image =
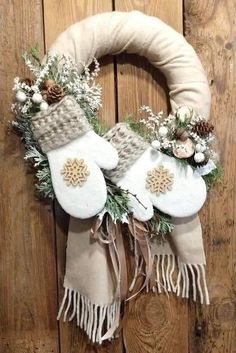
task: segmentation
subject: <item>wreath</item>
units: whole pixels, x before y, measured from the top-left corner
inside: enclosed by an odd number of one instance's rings
[[[205,202],[207,190],[218,181],[222,180],[222,170],[215,148],[214,126],[208,120],[210,104],[209,88],[205,74],[195,52],[182,36],[158,19],[135,11],[129,13],[113,12],[90,17],[72,26],[59,36],[42,62],[37,47],[22,56],[32,74],[30,78],[15,78],[13,89],[15,97],[12,109],[16,117],[12,124],[14,130],[20,134],[25,147],[25,159],[34,165],[36,181],[36,189],[41,197],[51,199],[56,197],[63,209],[71,216],[68,237],[66,274],[64,282],[65,292],[59,312],[58,319],[64,313],[64,320],[77,318],[77,323],[88,335],[93,342],[101,342],[114,336],[119,326],[121,303],[126,303],[144,288],[158,292],[169,291],[189,298],[191,280],[193,299],[209,304],[204,268],[205,262],[200,223],[197,214]],[[170,91],[171,113],[166,117],[163,112],[154,113],[149,106],[142,106],[139,111],[140,117],[137,121],[130,116],[110,129],[97,119],[97,113],[101,106],[102,91],[96,80],[100,70],[97,58],[108,53],[115,54],[124,50],[144,55],[166,75]],[[129,256],[134,265],[134,271],[131,283],[127,282],[127,243]],[[144,277],[141,286],[137,288],[137,277]],[[104,35],[104,22],[109,24]],[[93,60],[93,71],[88,67]],[[89,40],[84,41],[85,34]]]

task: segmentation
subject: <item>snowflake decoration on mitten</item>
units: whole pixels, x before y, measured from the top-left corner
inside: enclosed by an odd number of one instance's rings
[[[170,173],[168,169],[166,169],[162,166],[159,166],[148,172],[147,175],[148,175],[146,181],[146,187],[148,190],[149,188],[152,193],[156,193],[157,196],[161,193],[166,193],[169,189],[169,192],[172,188],[173,180],[173,174]]]
[[[88,177],[90,173],[87,166],[84,161],[83,159],[78,159],[74,158],[76,159],[68,159],[61,172],[64,176],[64,180],[66,181],[67,187],[71,185],[75,186],[79,185],[81,187],[86,182]]]

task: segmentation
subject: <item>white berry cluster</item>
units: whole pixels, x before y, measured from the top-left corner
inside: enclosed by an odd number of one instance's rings
[[[146,117],[141,119],[140,122],[145,128],[147,130],[150,137],[152,148],[156,150],[160,150],[165,153],[165,152],[179,159],[184,159],[188,160],[192,156],[195,162],[195,163],[200,165],[205,161],[212,159],[214,155],[211,145],[215,137],[212,133],[201,136],[196,132],[194,130],[195,125],[206,120],[203,117],[197,114],[194,109],[188,106],[182,106],[176,109],[176,111],[165,118],[163,118],[163,111],[155,115],[149,106],[142,106],[140,109],[141,113],[145,113]]]
[[[50,79],[62,87],[65,94],[73,95],[77,101],[89,116],[93,116],[95,111],[97,111],[101,106],[101,96],[102,94],[100,85],[95,83],[95,79],[98,75],[100,69],[99,64],[94,58],[95,68],[91,73],[87,65],[81,65],[79,66],[75,65],[70,57],[56,55],[48,56],[44,65],[36,65],[34,61],[30,56],[25,54],[24,56],[25,63],[34,76],[31,85],[17,77],[14,80],[13,90],[15,93],[15,101],[12,105],[12,111],[18,115],[23,115],[29,117],[39,111],[43,111],[47,110],[49,105],[42,93],[44,82]]]

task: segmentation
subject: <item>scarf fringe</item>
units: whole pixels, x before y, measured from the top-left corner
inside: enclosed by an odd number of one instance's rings
[[[76,317],[78,326],[85,331],[89,338],[93,343],[97,343],[101,344],[103,340],[108,339],[114,338],[114,331],[118,328],[119,324],[120,316],[120,307],[121,303],[119,301],[115,301],[109,305],[98,305],[91,302],[87,297],[82,295],[78,292],[65,286],[64,296],[58,313],[57,320],[61,318],[63,311],[63,321],[72,321],[73,318]],[[69,317],[69,312],[71,313]]]
[[[120,316],[120,308],[121,304],[119,299],[108,305],[100,305],[93,303],[85,296],[70,288],[65,287],[64,296],[58,313],[57,320],[63,315],[63,321],[72,321],[76,316],[77,326],[84,330],[92,342],[101,344],[103,340],[112,339],[116,330],[119,326]],[[178,257],[172,254],[166,255],[155,255],[155,279],[151,289],[155,292],[162,293],[162,291],[166,293],[172,292],[183,298],[189,298],[191,291],[194,302],[199,297],[201,304],[210,304],[208,291],[206,283],[206,279],[205,268],[203,264],[186,264],[181,262]],[[142,258],[136,254],[135,274],[131,286],[132,288],[141,272],[142,262]],[[148,293],[151,283],[151,279],[145,287]]]
[[[115,301],[109,305],[99,305],[91,302],[87,297],[82,295],[78,292],[65,286],[64,296],[58,313],[57,320],[59,320],[63,313],[63,321],[72,321],[76,316],[77,326],[84,330],[92,342],[101,344],[103,340],[114,338],[114,333],[119,326],[120,316],[120,308],[121,304],[119,300]],[[183,298],[189,298],[192,285],[192,296],[194,301],[197,301],[197,296],[199,296],[201,304],[210,304],[208,291],[206,281],[205,269],[203,264],[187,264],[180,262],[179,258],[172,254],[166,255],[155,255],[155,283],[152,287],[153,292],[163,293],[162,291],[166,293],[172,292]],[[140,272],[140,259],[137,259],[135,269],[135,275],[132,282],[132,288]],[[149,290],[150,280],[146,287],[147,293]],[[174,273],[176,278],[174,280]]]
[[[162,293],[162,289],[166,293],[171,292],[176,293],[177,296],[181,296],[183,298],[189,298],[191,290],[192,288],[192,296],[194,301],[197,302],[197,294],[200,299],[200,303],[208,305],[210,304],[208,291],[206,281],[206,277],[205,268],[203,264],[186,264],[181,262],[178,257],[172,254],[167,255],[155,255],[156,261],[156,283],[151,289],[155,292]],[[174,281],[174,274],[177,268],[178,273],[176,281]]]

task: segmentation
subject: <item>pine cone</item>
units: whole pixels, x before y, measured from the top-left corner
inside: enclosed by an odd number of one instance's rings
[[[64,96],[64,92],[63,88],[59,85],[58,84],[54,84],[50,86],[49,86],[47,90],[47,99],[48,103],[52,104],[60,101]]]
[[[48,79],[44,84],[44,86],[46,89],[55,84],[55,81],[52,79]]]
[[[46,81],[42,82],[41,87],[40,85],[41,90],[44,90],[42,91],[46,90],[51,86],[57,83],[52,79],[47,79]]]
[[[202,137],[204,137],[208,135],[208,134],[213,132],[214,128],[214,127],[211,123],[202,121],[199,121],[201,122],[196,123],[193,127],[192,131]]]
[[[189,136],[187,131],[183,128],[176,128],[175,133],[174,131],[175,137],[178,140],[185,141],[187,140]]]
[[[26,84],[27,85],[31,87],[34,83],[35,82],[31,79],[29,78],[25,78],[21,80],[21,82]]]
[[[202,167],[208,163],[209,159],[210,158],[205,158],[205,160],[199,163],[196,163],[195,159],[194,161],[194,155],[190,156],[192,157],[187,158],[188,163],[192,166],[196,168],[197,167]]]
[[[47,101],[48,99],[48,91],[44,89],[44,90],[41,91],[41,94],[43,98],[43,100]]]

